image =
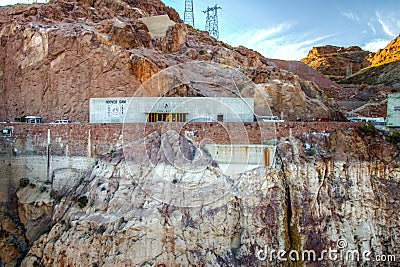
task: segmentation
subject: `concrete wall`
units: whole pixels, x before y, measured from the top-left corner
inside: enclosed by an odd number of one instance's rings
[[[101,154],[106,152],[112,147],[120,146],[126,140],[130,141],[139,139],[154,131],[165,132],[169,130],[176,130],[196,142],[206,140],[210,143],[221,144],[263,144],[265,140],[293,136],[298,136],[315,132],[327,132],[339,129],[357,128],[360,123],[332,122],[328,123],[318,122],[248,123],[226,123],[222,125],[214,122],[208,123],[149,123],[109,124],[28,124],[22,123],[0,124],[0,128],[13,127],[13,137],[2,137],[0,143],[0,154],[12,155],[12,148],[17,149],[21,155],[40,155],[45,156],[47,152],[48,130],[50,130],[51,153],[58,156],[65,156],[92,157],[96,154]]]
[[[249,144],[245,145],[232,145],[210,144],[206,144],[205,147],[206,149],[211,155],[216,162],[220,164],[239,164],[248,165],[253,167],[266,166],[272,166],[275,153],[275,146],[269,145],[253,145]]]
[[[126,122],[130,123],[137,122],[147,122],[147,113],[183,113],[187,114],[187,121],[206,122],[217,121],[219,115],[223,115],[223,122],[252,122],[254,119],[254,99],[250,98],[225,98],[217,97],[213,98],[203,97],[186,97],[182,98],[178,97],[142,97],[138,98],[90,98],[90,123],[121,123]]]
[[[47,170],[47,156],[33,155],[28,156],[26,155],[12,156],[0,155],[0,188],[7,188],[10,190],[0,190],[0,203],[8,202],[13,197],[8,194],[12,194],[19,186],[19,182],[21,178],[29,178],[30,181],[44,181],[48,180],[47,173],[49,171],[50,179],[55,170],[59,170],[72,169],[84,174],[86,172],[94,166],[94,159],[86,157],[55,156],[54,155],[50,156],[49,169]]]
[[[173,27],[176,23],[173,21],[169,19],[168,15],[158,15],[160,16],[155,16],[140,18],[139,20],[143,22],[147,27],[152,38],[159,37],[165,37],[169,27]]]
[[[389,127],[400,127],[400,93],[396,93],[398,94],[392,94],[388,95],[387,117],[387,124],[385,124]]]

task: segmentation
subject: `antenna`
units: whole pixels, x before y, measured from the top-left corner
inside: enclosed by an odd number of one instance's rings
[[[184,23],[191,25],[193,28],[194,26],[194,19],[193,4],[193,0],[185,0],[185,6],[184,19]]]
[[[202,12],[207,14],[206,21],[205,30],[209,32],[209,34],[217,39],[219,38],[218,19],[218,15],[217,13],[218,9],[221,9],[221,7],[219,7],[216,5],[213,7],[207,7],[207,9]]]

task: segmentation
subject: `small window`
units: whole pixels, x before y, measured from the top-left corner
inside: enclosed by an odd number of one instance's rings
[[[219,122],[223,122],[223,115],[217,115],[217,121]]]

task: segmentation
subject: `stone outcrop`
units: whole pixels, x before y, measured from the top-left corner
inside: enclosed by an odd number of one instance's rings
[[[360,86],[368,84],[368,85],[378,87],[383,87],[400,88],[400,72],[399,68],[400,64],[400,60],[389,63],[377,66],[364,69],[349,77],[340,82],[344,84]]]
[[[358,47],[343,48],[332,46],[314,47],[302,61],[314,69],[325,75],[329,78],[339,83],[344,87],[323,87],[325,91],[337,104],[337,109],[349,116],[368,116],[386,117],[386,102],[387,94],[397,92],[400,87],[399,58],[400,37],[396,37],[384,48],[375,53],[370,53],[363,51]]]
[[[366,58],[371,64],[369,67],[358,72],[344,80],[340,83],[347,84],[356,85],[365,84],[373,86],[385,87],[400,88],[400,73],[399,69],[400,59],[400,36],[395,38],[384,48],[375,53],[370,53]]]
[[[390,62],[400,61],[400,35],[395,38],[384,48],[379,50],[375,53],[370,53],[367,57],[366,59],[370,62],[371,62],[371,67],[379,66],[385,64],[392,63]]]
[[[362,50],[360,47],[352,46],[347,48],[328,45],[327,46],[317,47],[313,47],[305,58],[300,60],[304,63],[335,81],[339,81],[364,68],[369,66],[370,62],[365,59],[370,52]]]
[[[23,225],[15,215],[9,210],[1,213],[0,216],[0,248],[1,254],[0,259],[0,263],[5,266],[18,266],[23,259],[29,248],[25,238],[25,233]]]
[[[131,155],[130,151],[111,152],[102,159],[74,190],[65,195],[56,205],[53,214],[54,224],[49,232],[41,236],[30,249],[21,266],[43,265],[48,266],[134,266],[138,265],[165,266],[252,266],[264,264],[271,266],[305,266],[303,262],[281,262],[275,256],[271,262],[259,251],[284,250],[313,250],[319,257],[324,249],[338,249],[337,240],[342,239],[346,244],[342,251],[354,250],[358,252],[371,251],[371,259],[377,255],[398,255],[400,248],[397,238],[399,225],[398,185],[400,177],[397,148],[383,140],[381,136],[370,136],[356,130],[349,129],[328,133],[315,133],[297,138],[285,138],[278,142],[278,159],[274,169],[261,168],[229,177],[220,172],[218,167],[209,165],[201,174],[196,174],[189,169],[178,172],[174,166],[176,151],[166,149],[171,160],[165,161],[160,157],[143,157],[160,160],[146,164],[124,159],[124,155]],[[148,137],[164,141],[176,149],[180,138],[174,131],[160,135],[156,133]],[[327,258],[319,263],[325,266],[347,265],[345,258],[333,261]],[[158,155],[162,146],[153,141],[152,155]],[[190,151],[190,145],[185,143],[186,151]],[[200,194],[191,194],[199,190]]]
[[[25,187],[20,189],[17,193],[18,203],[18,211],[19,217],[26,230],[25,236],[30,245],[35,241],[44,233],[48,231],[52,221],[53,208],[54,200],[50,196],[51,188],[50,183],[45,184],[41,183],[32,183]]]

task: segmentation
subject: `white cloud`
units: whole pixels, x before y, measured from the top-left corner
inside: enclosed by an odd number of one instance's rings
[[[312,47],[325,45],[327,39],[337,34],[332,34],[312,39],[303,39],[302,37],[298,38],[293,38],[294,36],[289,35],[279,39],[274,40],[273,39],[274,43],[272,47],[260,47],[260,52],[266,56],[272,58],[290,60],[299,60],[305,57]]]
[[[253,47],[259,43],[267,40],[278,34],[282,33],[285,29],[289,29],[291,25],[283,23],[267,29],[254,29],[244,32],[246,33],[240,32],[242,33],[236,32],[228,36],[226,39],[229,40],[229,43],[235,46],[242,45],[249,47]]]
[[[290,28],[290,25],[286,24],[280,24],[275,27],[268,29],[264,29],[258,30],[251,34],[250,32],[249,35],[250,39],[247,42],[250,46],[258,43],[268,38],[273,36],[278,33],[282,32],[285,28]]]
[[[372,22],[368,22],[368,24],[367,24],[371,29],[374,35],[376,35],[376,31],[375,27]]]
[[[351,12],[341,12],[341,16],[342,15],[346,17],[351,20],[356,21],[360,21],[359,17],[357,16],[358,15]]]
[[[226,42],[235,46],[240,45],[250,48],[259,52],[267,58],[271,58],[287,60],[299,60],[307,55],[313,46],[319,46],[324,45],[323,41],[336,34],[328,35],[316,38],[311,38],[307,39],[306,35],[303,34],[300,36],[293,33],[285,33],[285,31],[291,27],[287,24],[282,24],[269,29],[260,29],[250,30],[244,33],[236,33],[229,36],[225,40]]]
[[[369,51],[373,52],[377,52],[379,49],[383,49],[384,48],[388,45],[391,40],[376,39],[376,40],[371,41],[364,45],[363,49]]]
[[[382,15],[378,12],[376,12],[377,19],[385,33],[390,36],[393,37],[397,36],[399,34],[400,30],[400,22],[399,24],[400,17],[399,17],[393,14],[385,14],[385,16],[380,16]]]

